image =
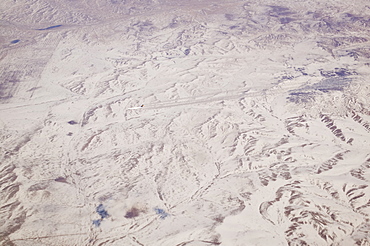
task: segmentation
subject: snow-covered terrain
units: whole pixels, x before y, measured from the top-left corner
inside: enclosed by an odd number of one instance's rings
[[[184,246],[223,245],[227,246],[292,245],[370,245],[370,2],[366,0],[343,1],[337,0],[281,1],[181,0],[1,0],[0,5],[0,77],[0,245],[33,246],[109,245]]]

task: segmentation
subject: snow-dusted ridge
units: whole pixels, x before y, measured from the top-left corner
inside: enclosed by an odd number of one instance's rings
[[[370,5],[365,1],[348,2],[340,1],[136,1],[106,0],[86,1],[6,0],[1,2],[0,107],[0,245],[56,245],[144,245],[148,246],[223,245],[370,245],[370,148],[370,89],[369,85],[370,29]]]

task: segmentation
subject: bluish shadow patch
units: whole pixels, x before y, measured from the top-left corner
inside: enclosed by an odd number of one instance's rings
[[[356,71],[344,68],[336,68],[332,71],[327,71],[321,70],[320,73],[323,77],[329,78],[334,77],[344,77],[352,75],[357,75],[357,73]]]
[[[20,79],[23,75],[24,72],[20,70],[14,70],[12,71],[3,71],[0,75],[0,101],[4,101],[13,97],[13,96],[16,92],[18,87],[19,87],[21,81]]]
[[[287,24],[291,22],[295,21],[295,19],[288,17],[284,17],[279,19],[281,24]]]
[[[165,212],[165,210],[158,208],[154,208],[154,210],[156,213],[156,214],[160,215],[160,219],[164,219],[169,216],[169,214]]]
[[[352,79],[348,78],[336,77],[332,77],[334,78],[328,78],[324,79],[318,83],[311,85],[313,86],[308,86],[307,89],[323,91],[323,92],[336,91],[341,91],[347,86],[348,86]]]
[[[103,205],[104,204],[99,204],[99,205],[96,209],[96,211],[99,215],[101,218],[96,220],[93,220],[92,224],[96,226],[96,227],[100,226],[101,223],[103,219],[109,217],[109,215],[107,211]]]
[[[63,25],[53,25],[55,26],[50,26],[45,28],[37,29],[35,30],[40,30],[40,31],[44,30],[48,30],[60,27]]]
[[[319,82],[309,86],[304,87],[300,89],[289,91],[289,95],[287,98],[290,102],[299,103],[306,103],[315,100],[315,96],[321,93],[327,93],[333,91],[343,91],[345,87],[347,87],[352,80],[351,78],[344,77],[340,77],[336,76],[338,77],[329,77],[324,79]]]
[[[189,48],[185,50],[184,53],[186,56],[189,55],[189,54],[191,50]]]
[[[315,95],[315,93],[311,92],[291,92],[287,98],[288,101],[293,102],[298,104],[301,103],[307,103],[311,101],[314,101]]]
[[[71,125],[79,124],[75,121],[73,120],[66,122]]]
[[[97,219],[99,220],[93,220],[93,225],[96,225],[94,226],[99,227],[101,223],[101,219]]]
[[[224,15],[226,19],[230,21],[234,20],[234,16],[231,14],[226,14]]]
[[[13,40],[9,43],[14,44],[15,44],[21,41],[18,39],[15,40]]]
[[[282,16],[291,15],[295,13],[291,11],[290,10],[290,9],[286,7],[280,6],[268,6],[270,7],[270,11],[269,11],[271,16]]]
[[[96,212],[101,216],[101,220],[102,219],[109,217],[109,215],[107,211],[103,205],[101,204],[96,208]]]

